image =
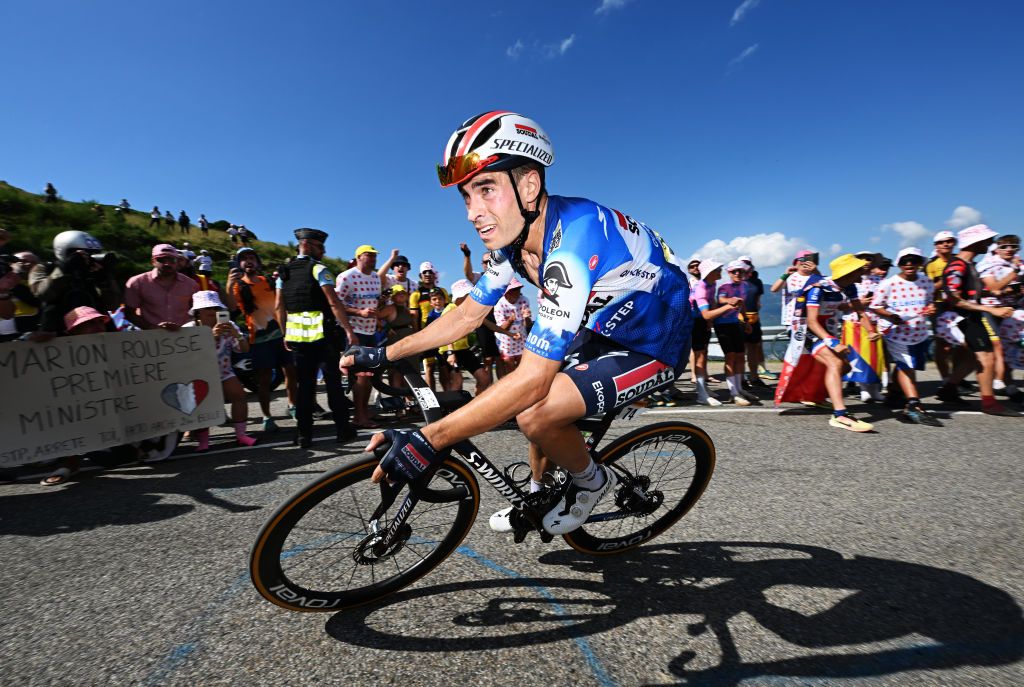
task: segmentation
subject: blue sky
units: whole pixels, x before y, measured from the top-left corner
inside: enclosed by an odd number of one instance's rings
[[[263,238],[285,242],[295,226],[320,226],[331,233],[327,252],[343,258],[364,242],[438,264],[448,285],[460,272],[459,241],[469,241],[480,252],[456,191],[439,189],[434,169],[449,134],[465,118],[493,108],[517,110],[541,122],[556,147],[548,185],[555,194],[584,196],[618,208],[658,229],[678,253],[728,257],[750,252],[765,267],[786,261],[794,250],[810,245],[825,253],[870,248],[893,254],[903,242],[927,246],[936,230],[981,219],[999,231],[1024,232],[1024,201],[1020,173],[1024,150],[1021,28],[1024,4],[1013,2],[754,0],[499,2],[69,2],[6,2],[0,12],[0,57],[7,66],[0,110],[0,179],[37,191],[52,180],[66,198],[116,202],[124,195],[140,210],[153,206],[247,224]]]

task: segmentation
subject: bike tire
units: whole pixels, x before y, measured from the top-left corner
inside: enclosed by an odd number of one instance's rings
[[[658,536],[686,515],[704,493],[715,467],[715,447],[707,433],[692,424],[674,421],[649,425],[632,431],[616,439],[598,452],[595,461],[604,465],[615,466],[619,464],[632,475],[644,475],[650,478],[649,490],[660,490],[665,497],[656,510],[648,515],[629,514],[618,519],[600,520],[622,512],[618,502],[625,487],[621,484],[598,505],[588,521],[581,528],[562,536],[573,549],[592,555],[610,555],[628,551]],[[672,453],[664,455],[669,446]]]
[[[436,502],[420,500],[407,518],[413,532],[403,547],[371,564],[356,562],[356,546],[366,535],[366,518],[380,504],[380,488],[369,480],[379,461],[372,454],[319,476],[281,505],[262,528],[250,553],[250,575],[256,590],[270,602],[292,611],[315,612],[337,611],[376,601],[413,583],[445,560],[460,545],[476,518],[480,500],[478,481],[466,465],[450,457],[439,467],[428,487],[434,493],[458,494],[447,490],[458,489],[466,493],[457,499]],[[406,492],[402,492],[387,512],[392,513],[400,507]],[[390,522],[387,513],[382,521],[385,529]]]

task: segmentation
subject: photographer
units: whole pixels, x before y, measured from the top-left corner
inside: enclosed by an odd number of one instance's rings
[[[41,301],[41,316],[39,330],[47,332],[64,333],[64,315],[76,307],[87,306],[102,312],[114,310],[121,304],[121,290],[113,275],[115,257],[113,253],[102,253],[102,244],[88,233],[80,231],[65,231],[55,236],[53,246],[56,262],[36,265],[29,274],[29,286],[32,294]]]

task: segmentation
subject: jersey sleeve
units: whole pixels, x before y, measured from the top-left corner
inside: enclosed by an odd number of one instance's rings
[[[513,277],[514,273],[511,263],[503,251],[491,251],[491,261],[489,267],[475,284],[469,296],[476,302],[486,306],[493,307],[500,301]]]
[[[546,256],[543,267],[536,319],[526,340],[526,349],[535,354],[551,360],[561,360],[584,320],[586,306],[592,289],[600,275],[600,266],[610,263],[618,264],[613,256],[608,256],[606,229],[597,212],[580,215],[563,227],[561,244]]]
[[[820,307],[821,299],[821,288],[815,285],[809,288],[806,293],[806,307],[812,307],[816,308]]]
[[[948,263],[942,274],[942,287],[947,296],[954,296],[959,299],[964,285],[966,270],[966,266],[960,261]]]

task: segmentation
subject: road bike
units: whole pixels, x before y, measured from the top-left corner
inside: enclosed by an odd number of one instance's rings
[[[518,543],[533,531],[547,543],[554,537],[543,529],[542,516],[559,501],[571,479],[562,469],[554,471],[546,488],[531,495],[523,491],[530,477],[522,478],[523,461],[500,470],[468,439],[455,445],[446,459],[405,488],[369,480],[387,447],[318,476],[281,505],[260,530],[250,555],[250,575],[255,588],[266,600],[293,611],[337,611],[372,602],[406,587],[433,570],[457,549],[474,524],[481,501],[477,473],[512,505],[513,540]],[[624,553],[660,535],[687,514],[704,493],[715,467],[715,447],[709,436],[697,426],[675,420],[639,427],[597,448],[615,419],[631,419],[642,411],[642,400],[618,410],[578,422],[594,460],[617,472],[618,486],[599,503],[582,527],[562,537],[575,550],[597,556]],[[384,387],[392,394],[414,396],[428,424],[466,403],[468,395],[460,392],[432,393],[418,373],[406,360],[395,363],[410,389]]]

